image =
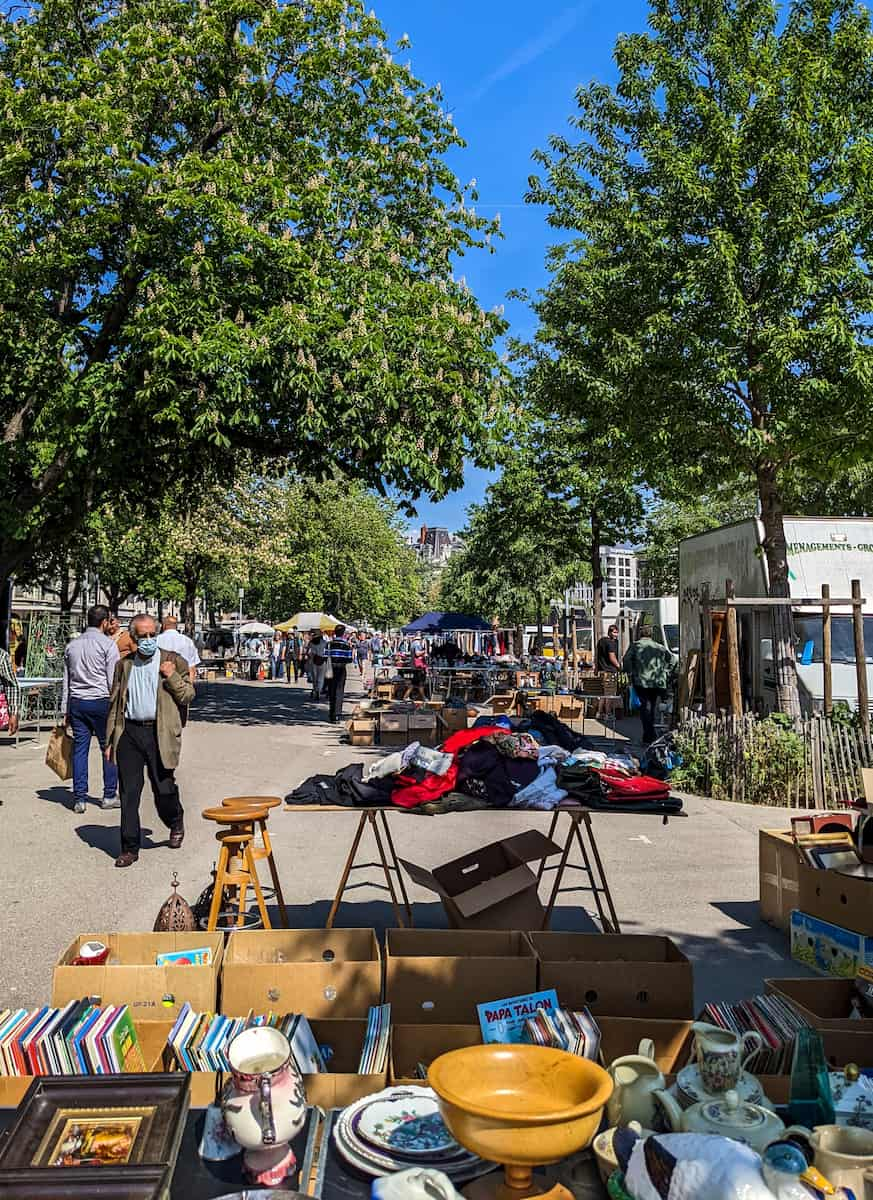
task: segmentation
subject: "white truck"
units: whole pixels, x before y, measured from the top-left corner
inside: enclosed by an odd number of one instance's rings
[[[637,640],[639,628],[645,624],[651,625],[653,629],[653,639],[669,649],[678,659],[679,651],[679,601],[677,595],[651,598],[627,600],[619,612],[617,621],[621,652],[625,652],[630,644]]]
[[[873,696],[873,617],[865,614],[873,609],[873,518],[785,517],[790,595],[807,601],[820,597],[822,584],[829,584],[832,598],[849,598],[853,578],[861,581],[861,595],[866,601],[863,620],[869,696]],[[680,658],[684,667],[690,651],[700,648],[702,632],[700,600],[706,584],[713,599],[724,599],[726,580],[732,580],[737,598],[765,598],[768,594],[768,574],[761,521],[752,518],[685,539],[680,544],[680,593],[679,598]],[[775,706],[776,695],[770,612],[765,608],[738,607],[741,679],[744,703],[753,708],[770,712]],[[823,705],[822,617],[820,608],[793,609],[800,702],[804,712],[820,711]],[[831,612],[833,702],[857,710],[857,682],[851,608]]]

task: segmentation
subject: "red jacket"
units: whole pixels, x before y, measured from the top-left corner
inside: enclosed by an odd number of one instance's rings
[[[454,754],[455,758],[445,775],[427,773],[421,782],[411,776],[397,775],[397,785],[392,793],[392,803],[405,808],[412,808],[437,799],[454,789],[458,773],[458,755],[470,745],[484,737],[497,733],[506,733],[504,726],[487,726],[474,729],[459,730],[452,734],[442,745],[442,751]]]

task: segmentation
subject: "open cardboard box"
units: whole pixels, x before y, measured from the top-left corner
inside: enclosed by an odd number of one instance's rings
[[[798,863],[798,898],[794,908],[820,920],[867,937],[873,936],[873,905],[871,901],[871,882],[866,879],[844,875],[835,870],[820,869]]]
[[[392,1006],[393,1024],[430,1024],[437,1025],[470,1024],[477,1021],[477,1003],[535,992],[537,972],[535,956],[524,934],[510,931],[388,929],[386,933],[386,999]]]
[[[147,1072],[159,1072],[163,1070],[163,1056],[167,1037],[173,1023],[168,1021],[149,1021],[135,1020],[135,1026]],[[28,1076],[0,1076],[0,1107],[17,1107],[23,1098],[29,1086],[36,1077]]]
[[[675,1075],[689,1063],[693,1052],[692,1021],[625,1017],[597,1016],[596,1021],[601,1033],[601,1060],[607,1066],[617,1058],[638,1053],[640,1042],[646,1038],[652,1039],[655,1047],[655,1062],[665,1075]]]
[[[528,938],[538,960],[540,989],[555,988],[562,1006],[575,1009],[587,1006],[598,1021],[602,1016],[684,1019],[694,1017],[693,965],[670,938],[651,935],[610,935],[543,931],[528,934]]]
[[[759,833],[759,911],[762,920],[786,932],[790,931],[790,912],[798,906],[800,862],[791,833],[787,831],[761,829]]]
[[[58,1007],[85,996],[96,996],[102,1005],[128,1004],[135,1020],[175,1020],[186,1001],[199,1011],[214,1011],[217,1007],[218,985],[223,956],[223,933],[193,932],[181,933],[91,933],[78,936],[65,950],[54,968],[51,1004]],[[156,957],[159,953],[208,947],[213,951],[210,966],[180,965],[156,966]],[[109,949],[109,959],[105,965],[72,965],[84,941],[102,941]]]
[[[780,978],[765,980],[767,990],[785,998],[798,1010],[811,1026],[822,1031],[841,1030],[852,1033],[873,1033],[873,1019],[852,1019],[850,1002],[853,990],[853,981],[848,979],[812,978]]]
[[[405,860],[399,860],[412,880],[439,895],[451,927],[456,929],[519,930],[542,927],[546,910],[539,898],[537,877],[529,864],[539,864],[544,858],[561,852],[561,847],[537,830],[533,829],[487,845],[430,870]]]
[[[438,1056],[453,1050],[481,1044],[482,1039],[480,1025],[464,1024],[430,1025],[411,1024],[392,1026],[390,1078],[392,1085],[423,1085],[426,1081],[416,1075],[416,1066],[421,1063],[428,1067]]]
[[[244,1016],[252,1009],[255,1013],[280,1012],[303,1012],[311,1019],[334,1018],[367,1018],[370,1007],[381,1002],[382,968],[379,944],[373,929],[240,931],[231,935],[224,961],[220,1012],[230,1016]]]
[[[332,1049],[328,1072],[302,1075],[307,1103],[325,1109],[344,1107],[365,1096],[384,1089],[387,1085],[388,1071],[363,1075],[357,1072],[366,1032],[367,1021],[358,1019],[323,1019],[310,1022],[315,1037],[320,1046]],[[229,1076],[226,1072],[190,1072],[192,1107],[206,1106],[215,1102]],[[166,1046],[164,1056],[164,1069],[178,1071],[179,1067],[170,1049]]]

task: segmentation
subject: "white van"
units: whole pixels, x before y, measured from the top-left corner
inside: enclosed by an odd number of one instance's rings
[[[680,544],[680,583],[679,612],[681,660],[684,664],[690,651],[701,646],[701,620],[700,599],[705,584],[714,599],[724,599],[726,579],[733,582],[736,597],[763,598],[768,595],[768,572],[763,547],[764,528],[758,519],[749,519],[685,539]],[[852,580],[859,578],[866,611],[873,611],[873,518],[785,517],[784,521],[787,545],[790,595],[810,600],[820,597],[822,584],[829,583],[832,598],[849,598]],[[771,613],[765,608],[737,608],[743,697],[748,706],[770,712],[776,705],[776,684],[772,648]],[[793,610],[800,702],[805,713],[820,710],[823,705],[822,620],[820,607]],[[851,609],[845,608],[831,614],[833,702],[857,710],[857,683]],[[869,695],[873,697],[873,616],[864,615],[864,635]],[[718,705],[727,707],[725,699],[717,697]]]
[[[652,625],[654,640],[669,649],[674,656],[679,657],[679,601],[677,596],[666,596],[653,598],[627,600],[620,611],[618,620],[620,647],[623,654],[630,644],[638,639],[640,627],[646,624]]]

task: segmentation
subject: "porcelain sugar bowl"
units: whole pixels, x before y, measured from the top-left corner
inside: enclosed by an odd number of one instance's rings
[[[792,1133],[801,1134],[808,1138],[810,1131],[801,1127],[791,1127],[787,1132],[784,1124],[774,1112],[762,1106],[742,1101],[736,1091],[730,1090],[722,1096],[696,1104],[684,1111],[672,1096],[665,1092],[657,1092],[657,1099],[673,1131],[713,1134],[743,1142],[761,1154],[773,1141]]]
[[[231,1041],[227,1051],[232,1077],[222,1094],[222,1109],[226,1125],[237,1142],[245,1151],[245,1166],[252,1179],[263,1186],[276,1186],[295,1168],[296,1159],[289,1143],[303,1128],[306,1116],[306,1104],[303,1083],[292,1057],[290,1044],[281,1030],[268,1026],[255,1026],[244,1030]]]

